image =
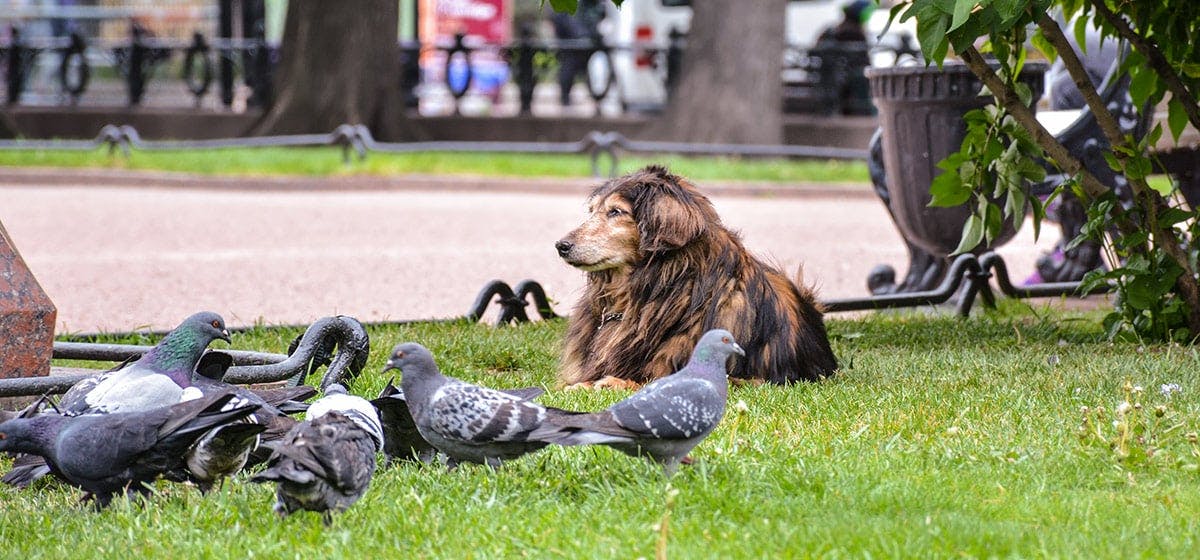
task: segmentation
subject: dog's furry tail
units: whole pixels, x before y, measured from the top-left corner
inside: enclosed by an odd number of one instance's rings
[[[820,301],[818,297],[818,291],[815,286],[811,286],[805,283],[803,263],[797,264],[796,271],[792,279],[793,283],[799,292],[802,299],[811,302],[818,312],[824,314],[827,310]]]

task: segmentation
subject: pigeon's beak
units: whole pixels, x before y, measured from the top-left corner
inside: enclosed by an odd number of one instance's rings
[[[746,354],[744,350],[740,345],[736,343],[732,343],[732,346],[735,353],[741,356],[745,357]]]
[[[385,372],[395,369],[399,369],[397,365],[395,364],[393,360],[389,359],[385,364],[383,369],[380,373]]]
[[[227,343],[231,343],[231,338],[229,333],[227,329],[222,329],[219,338]]]

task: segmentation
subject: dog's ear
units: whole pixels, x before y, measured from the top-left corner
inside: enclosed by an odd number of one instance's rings
[[[668,192],[662,189],[653,189],[653,194],[645,201],[637,218],[640,238],[639,250],[649,253],[667,251],[680,248],[690,243],[703,233],[707,222],[698,201],[689,196],[682,198],[674,192]]]

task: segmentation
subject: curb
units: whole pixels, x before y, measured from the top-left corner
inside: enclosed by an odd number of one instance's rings
[[[532,178],[434,175],[340,175],[320,177],[298,176],[227,176],[149,171],[85,168],[35,168],[0,167],[0,185],[38,186],[53,187],[85,185],[103,187],[174,188],[202,190],[287,191],[400,191],[495,192],[586,195],[606,179],[589,177]],[[787,184],[760,182],[718,181],[697,185],[708,195],[728,196],[802,198],[876,198],[873,190],[868,183],[809,183]]]

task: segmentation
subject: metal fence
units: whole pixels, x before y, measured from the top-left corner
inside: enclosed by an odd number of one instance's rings
[[[60,105],[192,107],[237,111],[268,104],[271,99],[271,76],[278,59],[278,46],[268,43],[260,29],[234,37],[223,21],[215,37],[206,23],[188,35],[160,35],[136,19],[119,20],[124,32],[93,35],[79,28],[58,35],[32,34],[13,24],[0,38],[0,64],[3,68],[8,105]],[[666,43],[613,43],[598,37],[569,40],[543,40],[524,28],[515,41],[506,45],[471,44],[461,35],[442,43],[401,42],[398,46],[402,93],[409,108],[427,114],[462,114],[469,101],[485,104],[487,115],[535,115],[535,91],[548,94],[559,89],[551,77],[562,56],[574,56],[586,59],[583,83],[587,102],[595,115],[624,113],[624,104],[619,93],[624,77],[614,68],[614,58],[623,54],[649,60],[665,92],[671,92],[686,45],[686,38],[676,35]],[[788,44],[784,57],[785,108],[798,112],[824,112],[843,94],[838,75],[828,69],[861,74],[862,65],[843,68],[845,60],[868,60],[866,45],[834,44],[815,48]],[[503,83],[483,87],[479,60],[495,61],[503,66]],[[879,47],[898,57],[916,50],[906,47]],[[441,61],[440,65],[422,67],[423,58]]]

